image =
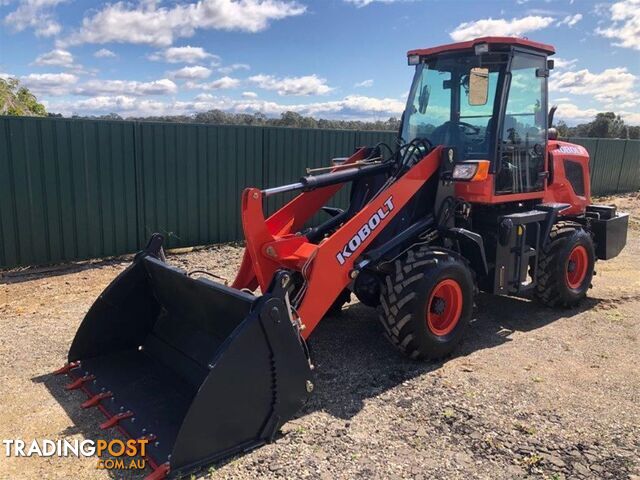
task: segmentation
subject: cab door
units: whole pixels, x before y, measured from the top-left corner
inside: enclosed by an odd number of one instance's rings
[[[504,109],[499,135],[495,183],[495,191],[496,195],[534,192],[544,190],[545,180],[545,156],[547,136],[547,106],[546,57],[523,53],[516,53],[511,62],[510,73],[507,77],[507,99]]]

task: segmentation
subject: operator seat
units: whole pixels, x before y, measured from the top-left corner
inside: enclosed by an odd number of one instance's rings
[[[430,140],[432,141],[433,145],[454,146],[460,147],[462,144],[462,134],[457,123],[453,121],[447,121],[435,128],[430,136]]]

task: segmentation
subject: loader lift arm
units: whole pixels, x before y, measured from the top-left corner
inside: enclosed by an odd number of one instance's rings
[[[239,273],[233,284],[234,288],[265,288],[279,269],[287,269],[301,272],[306,283],[304,296],[296,307],[302,326],[302,336],[307,338],[341,292],[359,274],[353,265],[367,247],[414,196],[425,183],[440,167],[442,146],[431,150],[403,175],[384,189],[357,213],[334,232],[318,243],[313,243],[304,235],[296,232],[341,187],[342,183],[318,187],[302,193],[265,220],[263,206],[266,191],[255,188],[247,188],[242,195],[242,221],[246,242],[246,250]],[[360,161],[367,151],[361,148],[346,163]]]

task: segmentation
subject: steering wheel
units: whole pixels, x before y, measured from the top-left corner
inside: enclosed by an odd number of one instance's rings
[[[461,121],[453,122],[452,120],[452,123],[454,123],[461,127],[461,131],[466,135],[477,135],[480,131],[480,127],[478,127],[469,123]]]

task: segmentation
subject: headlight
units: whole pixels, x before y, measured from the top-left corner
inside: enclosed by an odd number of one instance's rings
[[[452,178],[455,180],[468,181],[482,181],[488,178],[490,162],[487,160],[479,160],[477,161],[469,161],[455,164],[452,174]]]
[[[472,179],[477,171],[478,167],[478,163],[459,163],[454,166],[452,177],[456,180],[468,180]]]

